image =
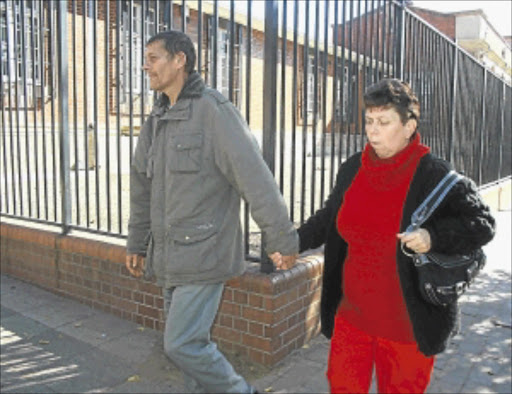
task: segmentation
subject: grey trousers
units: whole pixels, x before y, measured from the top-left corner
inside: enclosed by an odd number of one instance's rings
[[[252,393],[253,389],[241,376],[237,374],[231,365],[210,339],[210,332],[221,300],[224,283],[205,285],[185,285],[164,289],[164,309],[166,316],[164,335],[164,350],[166,354],[183,372],[185,385],[190,392],[201,393]]]

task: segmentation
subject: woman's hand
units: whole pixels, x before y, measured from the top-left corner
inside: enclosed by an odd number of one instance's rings
[[[431,240],[429,232],[425,229],[421,228],[417,230],[409,233],[400,233],[396,235],[406,247],[416,253],[426,253],[430,250],[431,246]]]
[[[298,255],[283,256],[280,252],[276,252],[268,256],[270,257],[276,267],[277,270],[287,270],[293,267],[295,264]]]

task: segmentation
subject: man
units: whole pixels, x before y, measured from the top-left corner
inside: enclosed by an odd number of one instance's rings
[[[219,306],[225,281],[244,272],[245,268],[241,227],[239,219],[241,196],[250,203],[252,216],[268,239],[266,249],[269,254],[278,253],[283,256],[276,265],[278,269],[289,269],[294,263],[298,248],[298,236],[288,217],[285,203],[252,135],[237,109],[217,91],[206,87],[199,74],[194,69],[196,58],[194,46],[188,36],[178,31],[167,31],[156,35],[147,42],[144,68],[150,79],[150,87],[162,94],[142,128],[132,163],[130,193],[131,202],[126,267],[135,276],[156,277],[157,284],[163,287],[166,320],[164,334],[164,348],[167,355],[183,371],[186,387],[193,392],[249,393],[255,391],[232,367],[210,339],[209,333]]]

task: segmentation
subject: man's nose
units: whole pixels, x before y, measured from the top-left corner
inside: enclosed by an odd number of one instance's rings
[[[148,71],[149,69],[149,68],[146,63],[143,63],[142,68],[143,71]]]

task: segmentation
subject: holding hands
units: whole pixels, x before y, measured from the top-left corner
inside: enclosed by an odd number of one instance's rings
[[[284,256],[280,253],[276,252],[268,256],[270,257],[276,267],[277,270],[287,270],[293,267],[295,264],[298,255],[294,255]]]

